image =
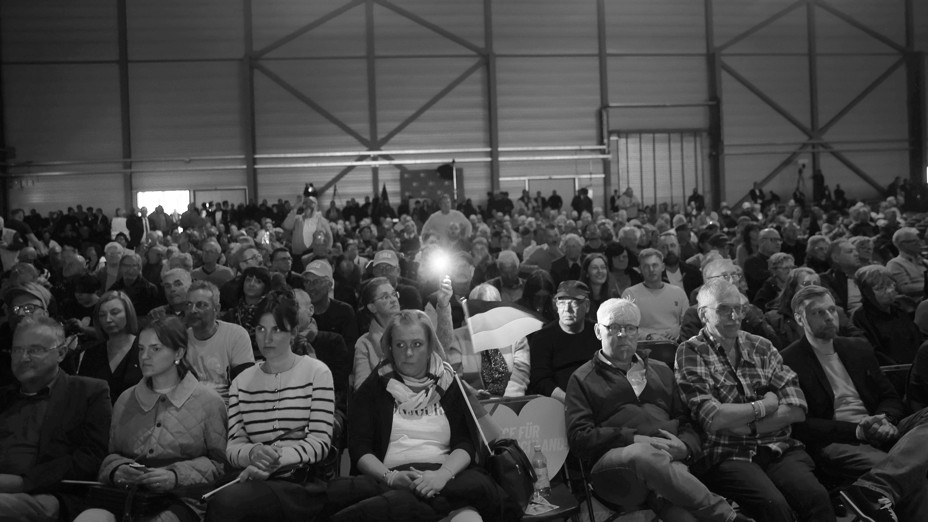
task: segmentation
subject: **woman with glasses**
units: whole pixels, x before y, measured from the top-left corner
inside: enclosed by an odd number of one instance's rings
[[[238,300],[234,307],[223,312],[222,320],[240,325],[248,332],[254,355],[257,360],[260,356],[255,336],[255,330],[259,316],[262,311],[265,297],[271,289],[271,278],[269,270],[263,267],[248,267],[244,271],[239,283],[239,287],[237,292]]]
[[[881,365],[911,364],[923,339],[912,314],[901,306],[902,302],[897,298],[902,297],[889,269],[880,265],[871,265],[857,269],[854,279],[861,293],[862,306],[853,312],[852,317],[853,324],[862,330],[874,348]]]
[[[325,364],[314,358],[293,353],[292,341],[298,326],[298,305],[290,291],[274,292],[267,297],[268,306],[258,319],[255,336],[264,361],[243,371],[232,383],[229,393],[229,435],[226,457],[232,466],[241,470],[238,483],[224,489],[209,499],[207,521],[231,522],[251,520],[298,521],[313,520],[325,504],[325,486],[318,477],[318,465],[331,449],[334,418],[334,395],[332,374]]]
[[[120,291],[110,291],[103,294],[94,309],[94,326],[99,338],[80,348],[82,352],[79,360],[77,374],[82,376],[98,378],[108,382],[111,400],[115,402],[122,392],[135,385],[142,379],[142,373],[139,366],[138,347],[138,321],[134,305],[127,295]]]
[[[184,496],[184,488],[211,484],[224,473],[227,424],[225,404],[217,393],[201,383],[189,370],[184,358],[187,345],[187,328],[181,320],[173,315],[151,321],[139,333],[139,359],[144,379],[121,394],[115,403],[110,431],[109,454],[103,461],[97,477],[102,484],[120,487],[139,486],[150,492],[174,492],[178,495],[159,513],[152,513],[143,520],[182,522],[200,521],[206,507],[196,498]],[[116,521],[119,514],[93,508],[81,514],[75,521]]]
[[[369,321],[368,331],[358,339],[355,345],[353,369],[353,385],[355,389],[359,388],[383,358],[383,353],[380,347],[380,342],[384,327],[389,323],[392,318],[400,312],[399,294],[386,277],[375,277],[366,282],[362,287],[359,298],[359,315],[362,321]]]
[[[795,268],[795,261],[793,256],[787,253],[779,252],[770,256],[767,261],[768,266],[771,276],[765,280],[755,295],[752,304],[763,310],[776,301],[777,296],[778,296],[786,283],[787,278],[791,270]]]
[[[609,299],[621,297],[622,293],[618,284],[611,276],[606,256],[600,253],[591,253],[582,261],[580,280],[590,288],[590,307],[589,314],[595,316],[598,309],[599,305]]]

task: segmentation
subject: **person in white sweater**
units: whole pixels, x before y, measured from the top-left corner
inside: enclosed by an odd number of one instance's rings
[[[332,444],[334,413],[334,391],[332,374],[325,364],[308,356],[300,356],[292,353],[292,338],[296,331],[298,306],[291,292],[274,292],[268,297],[269,305],[260,318],[256,331],[256,341],[265,361],[242,372],[232,383],[229,393],[229,439],[226,453],[231,466],[242,469],[237,484],[226,488],[210,499],[206,520],[221,521],[258,520],[295,521],[310,520],[321,511],[325,502],[325,485],[316,476],[316,465],[323,461]]]

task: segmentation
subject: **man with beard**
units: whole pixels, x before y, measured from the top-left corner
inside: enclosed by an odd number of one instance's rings
[[[188,342],[186,359],[201,382],[217,391],[227,404],[229,386],[232,380],[246,368],[254,365],[255,361],[248,333],[244,328],[236,324],[218,320],[220,309],[219,290],[209,281],[196,281],[191,283],[187,295],[187,308]]]
[[[597,349],[598,344],[592,323],[587,321],[586,317],[590,306],[589,297],[590,289],[586,284],[575,280],[567,280],[558,285],[554,298],[559,320],[550,322],[538,331],[527,336],[530,352],[531,365],[528,392],[552,397],[565,402],[567,386],[572,373],[584,363],[589,361]]]
[[[699,269],[686,263],[681,263],[681,248],[676,232],[666,231],[659,238],[658,248],[663,255],[664,269],[662,276],[663,281],[672,285],[682,288],[688,297],[692,292],[702,285],[703,279]]]
[[[567,388],[566,411],[569,444],[572,453],[593,463],[590,480],[598,492],[612,502],[631,509],[646,505],[664,520],[689,519],[681,511],[698,519],[723,522],[749,520],[743,515],[737,514],[724,498],[713,493],[689,471],[687,464],[701,453],[701,439],[688,418],[686,407],[680,399],[672,371],[663,363],[636,353],[640,312],[634,304],[624,299],[609,299],[599,307],[595,328],[596,336],[601,342],[601,350],[572,374]]]
[[[757,252],[746,259],[744,265],[744,273],[748,287],[747,296],[749,300],[753,300],[754,296],[771,274],[768,268],[768,259],[775,253],[779,252],[782,241],[779,232],[772,228],[765,228],[758,233],[758,245]]]
[[[862,294],[855,281],[854,275],[860,264],[858,253],[856,248],[848,239],[840,238],[831,243],[829,251],[829,256],[832,268],[820,275],[821,284],[832,291],[837,304],[849,315],[862,305]]]
[[[648,340],[657,340],[678,341],[683,317],[688,305],[688,298],[682,288],[662,281],[664,270],[663,254],[658,250],[649,248],[639,252],[639,264],[644,281],[630,287],[623,292],[623,297],[636,303],[641,313],[641,325],[640,334]]]
[[[798,374],[800,385],[808,401],[806,420],[794,426],[795,437],[805,443],[824,471],[855,481],[844,493],[845,498],[873,521],[896,520],[896,512],[905,520],[928,520],[928,453],[923,450],[928,441],[928,410],[921,410],[903,419],[905,409],[891,382],[881,371],[873,349],[865,339],[838,337],[838,308],[829,291],[819,285],[801,288],[791,301],[796,320],[804,329],[804,337],[783,350],[783,361]]]

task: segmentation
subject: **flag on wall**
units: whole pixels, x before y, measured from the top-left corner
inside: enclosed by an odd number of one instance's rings
[[[535,313],[521,306],[499,302],[493,302],[474,300],[465,300],[463,304],[472,341],[474,352],[481,352],[486,350],[504,348],[516,343],[523,337],[540,329],[544,323]]]

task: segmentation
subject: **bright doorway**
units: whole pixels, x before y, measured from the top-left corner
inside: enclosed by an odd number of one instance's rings
[[[141,191],[137,192],[136,197],[137,208],[146,207],[150,215],[158,205],[162,206],[165,212],[170,215],[175,212],[182,213],[186,211],[190,200],[190,191],[186,190],[175,190],[171,191]]]

